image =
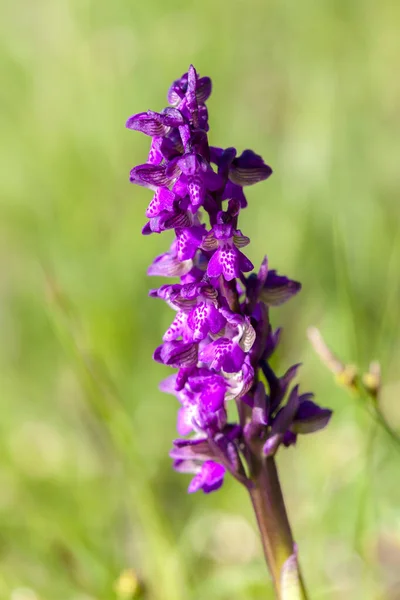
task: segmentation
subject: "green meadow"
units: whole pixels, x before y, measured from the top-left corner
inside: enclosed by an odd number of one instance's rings
[[[371,360],[381,361],[383,381],[381,408],[392,427],[400,431],[400,118],[399,37],[400,4],[392,0],[302,0],[161,1],[115,0],[13,0],[0,6],[0,171],[0,600],[259,600],[273,597],[247,493],[229,477],[221,490],[209,496],[185,493],[190,477],[174,473],[168,453],[176,431],[177,401],[158,390],[158,382],[170,372],[152,361],[152,354],[173,314],[160,300],[148,298],[148,290],[164,282],[146,275],[148,264],[169,246],[169,235],[142,237],[141,231],[152,192],[129,184],[129,169],[147,159],[149,139],[125,128],[125,120],[133,113],[165,107],[167,87],[193,63],[201,75],[210,75],[214,88],[209,103],[211,145],[255,149],[275,171],[271,179],[247,190],[249,205],[241,218],[241,230],[252,239],[247,254],[257,267],[266,253],[271,267],[303,283],[302,292],[282,308],[273,309],[272,322],[285,328],[275,365],[279,372],[299,361],[301,390],[314,391],[319,402],[335,411],[328,429],[299,441],[297,447],[279,452],[278,465],[305,576],[312,600],[395,600],[400,598],[400,519],[399,450],[365,410],[365,402],[338,385],[311,348],[305,331],[315,325],[342,360],[366,371]],[[129,568],[140,581],[140,590],[131,594],[120,575]]]

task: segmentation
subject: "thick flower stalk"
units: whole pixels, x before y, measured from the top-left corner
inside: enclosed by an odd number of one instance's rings
[[[151,144],[147,162],[131,169],[130,182],[149,188],[154,194],[146,212],[148,220],[143,229],[145,235],[172,230],[176,236],[169,250],[154,260],[148,271],[150,275],[176,278],[173,282],[151,291],[150,295],[164,300],[175,312],[175,317],[154,354],[154,360],[178,370],[161,383],[162,390],[175,396],[179,404],[177,427],[180,437],[174,441],[171,453],[175,470],[193,475],[188,492],[211,492],[220,488],[227,472],[248,488],[256,514],[266,555],[278,597],[282,597],[284,582],[293,579],[290,573],[297,560],[274,461],[278,447],[295,445],[298,434],[309,433],[325,427],[332,412],[315,404],[310,393],[300,393],[298,385],[292,386],[299,365],[294,365],[280,376],[271,369],[270,358],[279,343],[280,330],[273,331],[269,317],[270,309],[283,303],[299,292],[301,285],[269,269],[267,259],[263,260],[257,273],[252,273],[253,265],[242,251],[251,241],[238,227],[239,212],[248,205],[243,188],[267,179],[273,172],[261,157],[248,149],[238,155],[236,148],[209,147],[207,100],[211,92],[211,79],[199,76],[192,65],[186,73],[173,83],[168,93],[169,106],[160,113],[150,111],[132,115],[125,126],[151,136]],[[229,402],[237,403],[237,419],[233,422],[228,419]],[[301,578],[297,575],[297,588],[304,594]]]

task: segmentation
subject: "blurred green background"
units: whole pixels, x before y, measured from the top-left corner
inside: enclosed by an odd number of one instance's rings
[[[400,427],[400,355],[399,334],[400,264],[399,152],[400,148],[399,3],[391,0],[307,0],[201,1],[17,0],[0,4],[1,133],[0,308],[1,337],[0,352],[0,598],[15,600],[98,600],[130,597],[116,581],[125,569],[132,569],[144,581],[145,598],[160,600],[255,600],[273,597],[246,492],[229,479],[221,492],[209,496],[185,494],[189,478],[172,472],[168,452],[175,433],[176,401],[158,391],[158,381],[168,372],[150,358],[172,316],[169,309],[146,295],[158,282],[146,277],[147,264],[168,246],[168,236],[140,237],[150,192],[128,184],[129,168],[146,160],[149,139],[124,129],[125,119],[132,113],[165,107],[167,87],[193,63],[200,73],[212,77],[215,88],[209,103],[212,145],[254,148],[275,170],[271,179],[250,189],[241,229],[253,239],[247,253],[256,265],[267,252],[271,266],[303,283],[303,293],[272,315],[273,323],[286,329],[276,365],[279,371],[300,360],[302,390],[314,389],[320,402],[336,411],[330,427],[280,454],[278,462],[304,571],[313,599],[400,599],[400,512],[399,455],[354,398],[335,386],[332,376],[313,353],[306,337],[306,327],[316,324],[343,359],[366,369],[371,358],[383,363],[383,410],[394,427]]]

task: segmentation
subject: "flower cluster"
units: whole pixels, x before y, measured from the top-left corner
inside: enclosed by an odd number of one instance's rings
[[[257,274],[244,275],[253,270],[253,265],[241,250],[251,241],[238,228],[239,213],[247,204],[244,188],[268,178],[272,172],[259,155],[248,149],[238,155],[235,148],[222,149],[208,145],[208,114],[205,102],[211,94],[211,80],[207,77],[199,77],[192,65],[186,73],[173,83],[168,93],[169,106],[160,113],[150,111],[132,115],[125,126],[152,137],[148,161],[131,169],[130,182],[149,188],[154,194],[146,212],[148,220],[142,231],[146,235],[173,229],[176,238],[169,250],[154,260],[148,271],[150,275],[179,278],[179,282],[169,283],[151,291],[150,295],[164,300],[175,312],[175,317],[154,354],[154,360],[178,370],[161,384],[161,389],[176,396],[180,406],[177,427],[180,438],[174,441],[171,453],[176,470],[194,474],[188,492],[201,489],[207,493],[220,488],[227,470],[245,485],[250,485],[252,456],[273,455],[281,444],[288,446],[295,443],[298,434],[311,432],[326,426],[332,411],[318,407],[312,400],[312,394],[300,394],[297,386],[291,387],[298,365],[293,366],[281,377],[276,375],[268,362],[278,343],[280,331],[272,331],[269,318],[269,308],[284,303],[300,290],[300,284],[270,270],[265,257]],[[229,401],[236,402],[238,417],[235,423],[228,421],[227,406]]]

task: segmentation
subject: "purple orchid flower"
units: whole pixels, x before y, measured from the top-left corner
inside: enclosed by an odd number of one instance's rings
[[[149,275],[178,278],[179,282],[163,285],[149,294],[164,300],[177,314],[163,337],[163,343],[155,350],[154,360],[179,370],[161,384],[161,389],[174,395],[178,401],[178,433],[182,437],[174,441],[171,453],[175,470],[194,475],[187,491],[209,493],[220,488],[227,471],[251,489],[251,457],[273,456],[280,446],[294,445],[298,435],[323,429],[329,421],[332,412],[315,404],[310,394],[300,394],[298,386],[291,387],[299,365],[291,366],[282,377],[274,372],[269,361],[279,342],[280,330],[273,331],[269,319],[270,309],[287,301],[300,291],[302,285],[269,269],[266,257],[257,274],[250,273],[254,266],[242,251],[251,241],[238,227],[239,212],[248,205],[243,189],[265,180],[272,174],[272,170],[259,155],[248,149],[238,155],[236,148],[209,147],[207,133],[209,129],[206,102],[212,91],[211,79],[199,76],[193,66],[172,84],[167,95],[170,106],[159,113],[149,111],[131,115],[126,124],[128,129],[141,132],[152,139],[148,160],[130,171],[130,181],[154,191],[146,212],[147,222],[143,229],[144,235],[172,230],[175,238],[170,249],[155,259],[148,270]],[[236,402],[239,416],[236,423],[229,423],[227,407],[230,401]]]

